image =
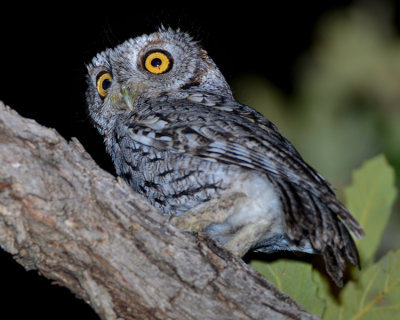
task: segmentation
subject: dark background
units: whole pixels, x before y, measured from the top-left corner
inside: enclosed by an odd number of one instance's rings
[[[328,12],[351,5],[356,1],[295,1],[271,2],[262,8],[260,2],[241,5],[225,4],[218,8],[209,3],[197,2],[190,7],[166,5],[146,1],[139,6],[137,2],[115,3],[93,3],[94,9],[90,10],[75,6],[36,6],[2,10],[0,22],[1,38],[0,63],[1,70],[0,83],[0,100],[18,111],[21,115],[34,119],[41,124],[55,129],[66,138],[77,137],[88,151],[103,168],[113,171],[101,140],[88,121],[85,99],[85,66],[97,52],[120,43],[129,38],[155,31],[161,24],[188,31],[209,53],[229,81],[242,72],[254,72],[262,74],[289,96],[293,90],[293,62],[310,46],[316,22]],[[0,250],[0,276],[2,297],[0,305],[2,314],[8,313],[12,319],[77,319],[98,319],[90,307],[70,293],[67,289],[56,286],[35,271],[26,272],[10,255]],[[396,25],[399,26],[399,4],[393,2],[396,13]]]

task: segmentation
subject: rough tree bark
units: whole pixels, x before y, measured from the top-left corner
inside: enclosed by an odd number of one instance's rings
[[[140,195],[136,194],[123,182],[99,168],[75,138],[68,143],[54,130],[40,126],[35,121],[23,118],[0,102],[0,245],[28,270],[37,269],[44,276],[69,289],[89,303],[102,319],[318,319],[302,310],[293,300],[281,293],[251,267],[238,258],[218,246],[204,234],[185,231],[172,225]]]

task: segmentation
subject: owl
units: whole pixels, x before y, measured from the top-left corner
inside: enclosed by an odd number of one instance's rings
[[[163,214],[175,217],[184,217],[192,209],[230,195],[239,195],[224,218],[212,220],[203,228],[215,241],[233,251],[242,246],[240,256],[247,251],[266,252],[289,251],[323,255],[327,272],[338,285],[342,285],[343,274],[347,261],[359,266],[358,252],[350,232],[358,239],[363,236],[363,230],[349,212],[337,199],[330,185],[319,173],[306,163],[292,144],[282,136],[274,124],[252,108],[236,101],[226,80],[206,51],[186,33],[168,28],[160,28],[157,32],[128,40],[112,49],[108,49],[96,55],[87,67],[88,71],[86,96],[91,120],[104,139],[107,151],[111,156],[117,172],[135,191],[143,195]]]

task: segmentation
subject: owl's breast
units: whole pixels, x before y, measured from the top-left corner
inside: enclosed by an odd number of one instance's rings
[[[144,145],[127,138],[122,138],[116,143],[111,144],[109,149],[118,174],[136,191],[146,196],[152,204],[164,213],[180,214],[192,208],[201,203],[220,196],[226,190],[230,189],[233,183],[239,179],[244,170],[238,167],[204,159],[187,154],[177,153],[169,151],[161,151],[153,147]]]

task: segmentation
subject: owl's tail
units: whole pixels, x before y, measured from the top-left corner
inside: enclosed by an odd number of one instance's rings
[[[355,244],[350,232],[358,239],[364,236],[364,232],[359,224],[346,208],[339,202],[331,189],[327,186],[322,185],[320,190],[310,190],[286,181],[279,180],[274,182],[279,188],[285,215],[285,222],[287,235],[291,241],[300,243],[304,239],[308,239],[315,251],[320,253],[324,258],[327,272],[339,287],[343,285],[343,273],[348,261],[360,268],[360,262],[358,252]]]
[[[361,239],[364,235],[362,228],[345,207],[335,198],[329,199],[329,195],[327,198],[328,202],[327,207],[330,213],[329,217],[331,221],[326,241],[321,249],[326,265],[326,269],[328,273],[340,287],[343,285],[343,272],[346,266],[346,261],[348,261],[355,265],[360,269],[360,261],[357,248],[353,239],[350,234],[350,231],[356,239]]]

